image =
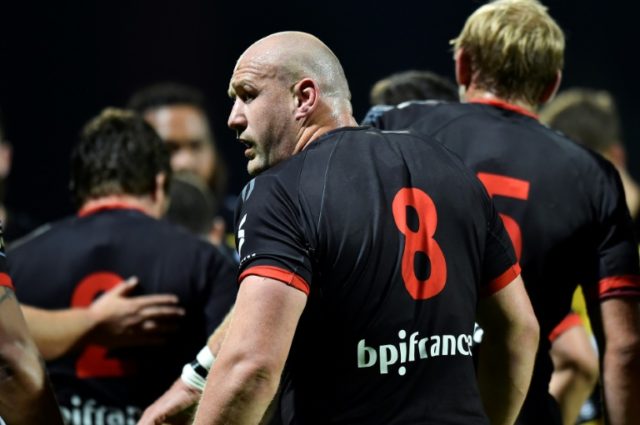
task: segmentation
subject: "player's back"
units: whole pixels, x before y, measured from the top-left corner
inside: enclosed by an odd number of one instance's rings
[[[569,311],[573,292],[578,283],[590,289],[590,299],[595,300],[612,287],[605,280],[616,276],[637,274],[637,260],[630,257],[635,251],[629,248],[631,231],[618,177],[612,166],[597,156],[541,124],[530,113],[508,104],[456,104],[427,102],[401,105],[384,113],[376,119],[376,126],[387,129],[410,129],[418,134],[432,137],[458,154],[477,174],[493,197],[512,239],[522,267],[522,275],[541,327],[540,348],[530,392],[524,410],[527,415],[543,415],[546,409],[540,407],[546,400],[552,365],[548,355],[549,343],[547,336]]]
[[[308,301],[293,343],[285,375],[283,397],[283,421],[288,424],[441,424],[487,424],[476,386],[470,348],[479,290],[490,292],[517,277],[515,260],[499,219],[480,183],[458,159],[436,143],[429,144],[409,134],[385,133],[370,129],[342,129],[316,140],[302,153],[263,174],[248,186],[253,192],[245,202],[263,206],[261,210],[267,217],[293,216],[294,226],[280,220],[273,232],[295,232],[311,261],[306,271],[297,267],[303,281],[309,282]],[[252,246],[250,234],[241,239],[241,276],[253,267],[279,265],[265,254],[276,251]],[[283,197],[290,208],[277,214],[271,212],[268,197]],[[240,206],[239,221],[250,220],[251,206]],[[268,185],[279,187],[275,190],[263,190]],[[264,226],[253,226],[262,229],[272,220],[265,219]]]
[[[88,346],[47,364],[58,399],[70,424],[80,423],[75,418],[86,417],[82,424],[117,423],[133,423],[144,408],[158,397],[178,376],[183,365],[190,360],[229,310],[235,298],[236,290],[234,266],[212,246],[171,225],[154,219],[137,210],[115,208],[89,212],[86,216],[69,218],[39,231],[10,247],[9,264],[18,296],[24,304],[50,309],[88,306],[99,294],[132,275],[138,276],[140,282],[133,294],[171,293],[178,296],[180,305],[185,308],[186,315],[177,322],[179,328],[163,344],[146,347],[111,350],[96,346]]]

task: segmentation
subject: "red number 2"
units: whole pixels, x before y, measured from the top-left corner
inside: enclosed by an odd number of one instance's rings
[[[76,365],[76,373],[79,378],[120,377],[131,371],[132,365],[119,359],[108,357],[108,352],[107,348],[99,345],[87,345],[78,358]],[[109,272],[97,272],[89,275],[82,280],[76,287],[73,294],[71,303],[72,307],[86,307],[90,305],[99,294],[112,288],[123,280],[119,275]]]
[[[524,200],[528,200],[530,184],[528,181],[518,179],[500,175],[479,172],[477,176],[482,182],[490,196],[501,196]],[[503,221],[506,230],[513,244],[517,259],[520,260],[522,249],[522,237],[520,227],[514,218],[500,212],[499,214]]]
[[[396,225],[401,233],[405,236],[405,244],[402,259],[402,276],[407,290],[413,299],[422,300],[436,296],[443,290],[446,282],[447,272],[445,257],[440,247],[433,237],[437,226],[437,214],[435,205],[430,197],[424,192],[415,188],[403,188],[396,194],[392,203],[392,211]],[[430,274],[428,278],[420,281],[415,272],[416,253],[422,253],[427,256],[430,262]],[[415,231],[410,228],[407,219],[407,207],[411,207],[416,211],[418,219],[418,227]]]

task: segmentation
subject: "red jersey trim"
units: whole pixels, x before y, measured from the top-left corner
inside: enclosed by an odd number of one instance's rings
[[[521,270],[519,263],[515,263],[514,265],[510,267],[501,275],[491,281],[488,286],[481,291],[481,296],[489,296],[494,294],[499,291],[505,287],[510,283],[520,274]]]
[[[640,295],[640,276],[636,275],[625,275],[623,276],[608,277],[601,279],[598,285],[598,290],[600,298],[606,298],[611,292],[615,292],[621,290],[630,290],[637,295]]]
[[[473,103],[484,104],[515,112],[532,118],[538,120],[539,120],[538,115],[520,106],[516,105],[503,101],[495,99],[491,99],[473,98],[468,101],[468,103]]]
[[[85,217],[89,215],[108,210],[136,210],[148,215],[148,213],[143,209],[139,207],[129,204],[125,202],[114,202],[92,207],[87,207],[81,208],[78,212],[78,217]]]
[[[1,272],[0,273],[0,286],[3,286],[13,290],[14,288],[13,283],[11,278],[7,273]]]
[[[274,279],[280,281],[309,295],[310,288],[307,282],[300,276],[293,272],[282,269],[278,267],[270,266],[255,266],[247,269],[239,275],[238,281],[241,282],[246,276],[253,275]]]
[[[552,343],[561,335],[569,329],[573,327],[579,326],[583,326],[582,320],[578,314],[574,312],[567,315],[550,333],[548,336],[549,341]]]

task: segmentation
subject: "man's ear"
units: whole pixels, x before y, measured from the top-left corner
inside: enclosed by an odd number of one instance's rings
[[[295,120],[304,118],[311,114],[318,106],[320,97],[319,85],[313,80],[309,78],[304,78],[295,84],[293,89],[296,102]]]
[[[622,143],[616,142],[608,148],[606,152],[604,152],[604,156],[612,162],[615,166],[620,167],[625,167],[627,162],[626,157],[626,152],[624,147]]]
[[[157,174],[156,173],[155,180],[154,197],[158,198],[159,192],[162,192],[162,196],[166,196],[167,190],[167,177],[165,173],[161,172]]]
[[[467,88],[471,84],[472,74],[471,57],[461,48],[456,51],[454,57],[455,63],[455,67],[456,81],[458,85]]]
[[[155,175],[155,186],[152,198],[153,202],[156,207],[156,213],[158,218],[164,216],[168,208],[169,204],[167,176],[165,173],[161,172]]]
[[[540,98],[539,103],[541,105],[546,103],[554,97],[558,90],[560,86],[562,78],[562,71],[558,70],[554,79],[545,89],[542,94]]]

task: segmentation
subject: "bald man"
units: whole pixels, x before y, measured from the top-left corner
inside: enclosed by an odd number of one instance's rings
[[[492,424],[512,423],[526,392],[532,370],[538,326],[523,287],[513,249],[488,196],[464,165],[440,146],[405,133],[385,133],[355,126],[346,79],[339,61],[325,44],[309,34],[289,32],[274,34],[256,42],[238,60],[228,90],[234,102],[228,123],[245,146],[249,174],[259,175],[244,188],[236,214],[240,288],[231,323],[208,378],[195,424],[258,424],[281,384],[277,418],[283,424],[374,424],[415,423]],[[503,399],[502,411],[485,414],[475,378],[470,346],[478,303],[481,322],[499,336],[499,344],[491,345],[494,378],[512,389],[512,397]]]

